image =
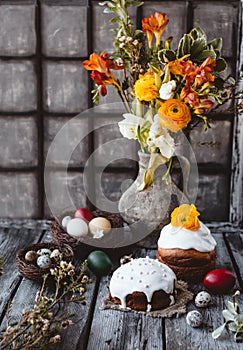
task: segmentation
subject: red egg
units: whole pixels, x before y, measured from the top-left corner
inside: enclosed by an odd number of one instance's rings
[[[205,275],[204,280],[204,286],[210,291],[215,294],[222,294],[227,293],[232,289],[235,284],[236,279],[232,272],[228,270],[221,268],[220,269],[216,269],[209,272]]]
[[[84,208],[79,208],[79,210],[78,208],[74,214],[74,218],[80,218],[85,220],[89,222],[90,221],[95,217],[93,215],[88,209]]]

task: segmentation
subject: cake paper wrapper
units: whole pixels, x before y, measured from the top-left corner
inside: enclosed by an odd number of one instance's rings
[[[109,296],[103,299],[102,305],[101,305],[100,309],[103,310],[109,309],[122,311],[125,312],[131,311],[137,313],[145,314],[149,316],[160,318],[164,317],[165,318],[169,318],[173,316],[178,317],[181,315],[186,313],[186,307],[187,303],[193,299],[194,295],[191,291],[188,290],[188,285],[185,281],[180,280],[178,281],[177,282],[177,294],[175,300],[175,304],[172,305],[166,308],[160,310],[156,310],[148,312],[140,311],[133,310],[129,308],[121,308],[119,305],[115,304],[111,301],[110,302]]]

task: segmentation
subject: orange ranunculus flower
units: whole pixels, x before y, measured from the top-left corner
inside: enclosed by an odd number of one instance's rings
[[[169,21],[168,16],[164,13],[160,13],[156,12],[153,14],[148,18],[143,18],[142,21],[142,27],[144,32],[146,32],[148,40],[149,46],[150,49],[152,46],[152,40],[153,34],[155,35],[156,39],[156,46],[157,48],[160,44],[160,39]]]
[[[155,79],[154,74],[152,71],[148,71],[143,75],[139,74],[139,79],[135,82],[134,89],[136,97],[141,101],[147,101],[147,102],[151,101],[159,95],[159,91],[155,83]]]
[[[177,132],[187,126],[191,119],[191,115],[189,107],[183,102],[177,99],[170,99],[162,103],[158,111],[158,114],[160,118],[161,122],[161,126],[166,128],[172,131],[173,132]]]
[[[200,227],[200,223],[198,217],[200,214],[195,206],[196,205],[183,204],[176,208],[175,208],[171,215],[171,225],[177,227],[182,227],[192,231],[197,231]]]
[[[116,70],[124,69],[123,68],[123,66],[118,66],[118,65],[114,63],[114,61],[110,59],[108,53],[104,52],[102,52],[99,57],[96,53],[92,53],[89,58],[89,60],[85,60],[83,63],[84,68],[87,70],[92,70],[92,73],[90,75],[93,81],[99,86],[101,95],[104,96],[108,93],[107,92],[106,85],[117,85],[117,81],[115,77],[111,71],[111,69]]]

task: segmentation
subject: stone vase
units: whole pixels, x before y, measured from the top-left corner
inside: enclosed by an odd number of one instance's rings
[[[139,151],[139,169],[137,177],[130,187],[122,194],[119,203],[119,211],[123,218],[130,226],[133,233],[137,236],[139,245],[148,248],[156,248],[161,228],[170,222],[170,215],[174,208],[183,203],[190,203],[186,195],[171,178],[169,182],[162,180],[162,178],[168,168],[164,165],[161,166],[155,171],[153,184],[146,189],[140,192],[136,189],[142,184],[145,173],[149,163],[150,155]],[[189,169],[186,170],[189,174]]]

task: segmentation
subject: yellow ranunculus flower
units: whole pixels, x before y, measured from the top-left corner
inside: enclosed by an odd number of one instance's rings
[[[183,204],[176,208],[175,208],[171,215],[171,225],[177,227],[182,227],[192,231],[197,231],[200,227],[200,223],[198,217],[200,214],[195,206],[196,205]]]
[[[166,128],[172,131],[173,132],[177,132],[187,126],[191,119],[191,115],[189,107],[183,102],[177,99],[170,99],[162,103],[158,111],[158,114],[160,118],[161,122],[161,126]]]
[[[135,83],[134,88],[136,97],[141,101],[145,101],[149,102],[151,101],[159,95],[159,91],[157,87],[156,87],[154,74],[152,71],[148,71],[143,75],[139,74],[139,78]]]

